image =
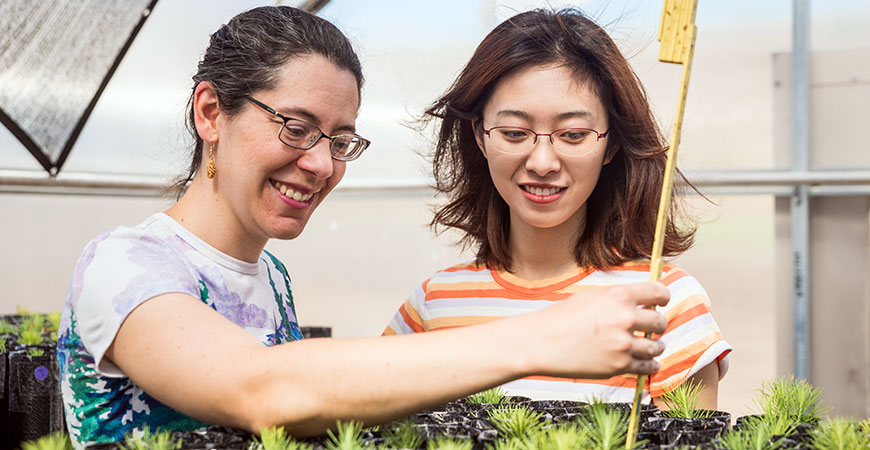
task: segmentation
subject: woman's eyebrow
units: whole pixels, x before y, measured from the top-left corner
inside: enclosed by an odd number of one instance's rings
[[[594,115],[589,111],[584,110],[575,111],[565,112],[557,115],[556,118],[558,120],[562,120],[574,118],[580,118],[591,119]]]
[[[312,112],[304,108],[294,107],[282,108],[278,110],[282,115],[296,119],[301,119],[313,123],[317,126],[322,128],[322,122],[318,116]],[[352,134],[356,132],[355,126],[350,124],[338,125],[334,130],[331,130],[334,134],[338,132],[349,132]]]
[[[584,110],[579,110],[575,111],[570,111],[561,113],[555,116],[555,119],[560,121],[566,119],[577,118],[592,119],[593,115],[590,111]],[[520,110],[501,110],[496,113],[496,116],[509,116],[516,117],[527,120],[531,120],[532,118],[530,114]]]
[[[527,113],[523,111],[517,110],[501,110],[496,113],[496,116],[509,116],[518,117],[522,119],[530,120],[531,116]]]

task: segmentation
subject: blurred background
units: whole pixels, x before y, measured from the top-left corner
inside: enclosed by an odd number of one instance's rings
[[[705,195],[684,198],[699,221],[696,247],[675,260],[702,282],[712,299],[714,316],[733,349],[730,370],[720,385],[720,408],[738,416],[753,412],[753,394],[767,378],[795,372],[822,387],[824,400],[836,414],[870,418],[870,152],[865,135],[870,95],[870,4],[865,0],[825,2],[731,0],[727,2],[700,0],[696,20],[699,29],[678,164]],[[270,242],[267,248],[285,262],[290,272],[301,326],[331,326],[335,337],[379,335],[408,292],[434,272],[471,256],[454,245],[455,234],[435,235],[427,228],[436,199],[429,187],[429,134],[414,130],[413,119],[451,83],[484,35],[504,19],[532,7],[579,7],[610,32],[642,80],[663,130],[670,135],[682,67],[658,62],[657,32],[662,4],[646,0],[573,1],[473,0],[409,1],[383,0],[331,0],[317,13],[336,24],[357,45],[366,78],[357,129],[374,143],[362,159],[349,164],[346,177],[297,240]],[[266,2],[238,0],[202,1],[160,0],[153,9],[90,114],[57,177],[53,179],[7,128],[0,126],[0,314],[14,312],[19,305],[38,311],[61,310],[70,275],[81,250],[94,235],[122,224],[132,225],[173,203],[155,188],[184,171],[190,145],[183,128],[184,108],[197,62],[213,31],[235,14]],[[16,47],[14,33],[0,29],[0,53]],[[13,82],[11,68],[0,65],[0,85]],[[803,5],[804,22],[794,22],[794,5]],[[34,73],[29,76],[63,82],[59,75]]]

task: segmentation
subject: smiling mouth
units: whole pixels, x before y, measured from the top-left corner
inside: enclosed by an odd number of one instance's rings
[[[304,194],[300,192],[296,191],[289,187],[275,180],[270,179],[270,183],[283,195],[293,200],[301,202],[305,202],[311,199],[315,192]]]
[[[548,188],[533,186],[521,185],[521,188],[527,192],[537,196],[548,196],[553,195],[560,192],[566,188],[552,187],[546,187]]]

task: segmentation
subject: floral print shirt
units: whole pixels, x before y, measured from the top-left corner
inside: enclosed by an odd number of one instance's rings
[[[184,293],[195,297],[256,337],[267,346],[302,339],[295,313],[289,276],[283,264],[265,250],[256,263],[243,262],[222,253],[201,240],[166,214],[157,213],[135,227],[120,227],[98,236],[90,242],[81,255],[70,283],[59,332],[58,351],[64,404],[69,433],[74,445],[79,449],[89,444],[120,441],[127,433],[142,434],[143,428],[188,431],[209,425],[176,411],[150,396],[135,384],[104,355],[128,314],[140,304],[156,296],[169,293]]]

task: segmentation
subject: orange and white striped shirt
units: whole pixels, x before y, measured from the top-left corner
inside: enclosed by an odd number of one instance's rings
[[[384,335],[415,333],[478,324],[501,318],[540,310],[583,290],[647,281],[649,277],[649,261],[627,263],[607,271],[581,268],[561,276],[544,280],[526,281],[504,271],[491,270],[471,262],[457,265],[438,272],[419,286],[399,309],[386,329]],[[647,401],[650,395],[657,397],[714,361],[718,362],[720,378],[726,374],[731,347],[723,338],[711,312],[708,296],[697,280],[675,264],[664,264],[662,281],[670,290],[671,298],[667,306],[659,309],[668,320],[667,329],[660,339],[666,344],[666,350],[658,359],[661,370],[648,378],[644,396]],[[622,375],[603,380],[575,379],[535,376],[507,383],[502,388],[510,395],[519,395],[539,399],[568,399],[582,401],[602,400],[610,402],[632,402],[637,379],[633,376]]]

